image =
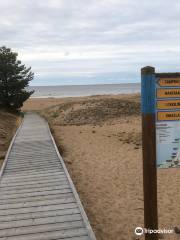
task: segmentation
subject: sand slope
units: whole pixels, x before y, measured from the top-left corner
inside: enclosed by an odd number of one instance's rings
[[[18,118],[18,116],[14,114],[6,112],[7,111],[0,110],[0,168],[2,164],[5,157],[6,152],[8,148],[10,142],[14,134],[16,129],[20,122],[20,118]]]

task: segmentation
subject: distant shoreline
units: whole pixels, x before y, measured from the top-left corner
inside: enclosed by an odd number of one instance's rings
[[[69,86],[73,87],[86,86],[103,86],[118,85],[128,85],[135,84],[133,85],[139,84],[139,85],[142,83],[138,82],[135,83],[131,82],[133,83],[127,82],[129,83],[114,83],[108,84],[110,83],[104,84],[74,84],[70,85],[72,84],[62,85],[31,85],[28,87],[71,87]]]
[[[30,99],[57,99],[72,98],[76,98],[91,97],[89,98],[94,97],[108,97],[112,96],[110,97],[114,96],[115,97],[121,95],[121,96],[124,95],[129,95],[138,94],[141,92],[136,92],[138,93],[128,93],[112,94],[105,94],[99,95],[101,94],[97,95],[86,95],[82,96],[84,95],[80,96],[61,96],[63,97],[59,96],[55,96],[54,97],[52,96],[51,96],[47,97],[49,96],[45,96],[35,97],[31,96]]]
[[[131,83],[128,83],[124,84],[112,84],[92,85],[77,85],[57,86],[36,86],[32,87],[32,86],[27,89],[31,90],[35,90],[35,93],[30,97],[33,98],[56,98],[77,97],[81,97],[103,95],[110,95],[129,94],[140,93],[140,85],[139,83],[135,83],[129,84]]]

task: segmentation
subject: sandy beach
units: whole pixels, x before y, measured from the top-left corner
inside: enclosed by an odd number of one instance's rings
[[[140,96],[136,94],[134,95],[100,96],[75,98],[53,99],[29,99],[24,106],[23,110],[33,110],[40,111],[42,115],[46,117],[50,124],[52,132],[65,162],[79,194],[92,226],[98,240],[117,240],[138,239],[134,232],[135,227],[139,226],[143,226],[143,202],[142,167],[141,123],[140,108]],[[178,202],[180,198],[179,188],[180,171],[177,169],[164,169],[158,170],[158,195],[159,217],[159,228],[172,229],[180,223],[180,208]],[[164,239],[176,239],[176,235],[165,235]]]

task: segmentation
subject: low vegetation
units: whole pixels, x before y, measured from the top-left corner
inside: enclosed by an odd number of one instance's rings
[[[54,124],[63,125],[73,125],[96,124],[101,124],[106,121],[123,117],[128,116],[138,116],[140,113],[140,103],[137,99],[137,97],[133,99],[126,99],[124,100],[116,98],[106,98],[97,100],[96,98],[94,99],[87,98],[87,100],[82,100],[74,102],[63,103],[46,109],[41,113],[47,118],[52,120]]]
[[[0,168],[2,164],[6,154],[6,152],[9,146],[9,144],[20,122],[20,118],[17,114],[9,113],[8,112],[4,110],[0,110]]]

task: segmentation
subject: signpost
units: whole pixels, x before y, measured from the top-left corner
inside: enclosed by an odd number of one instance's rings
[[[144,225],[146,229],[158,230],[158,220],[157,197],[157,168],[167,168],[180,167],[180,73],[155,73],[155,69],[152,67],[146,67],[141,69],[141,85],[142,119],[142,132],[143,154],[143,176],[144,198]],[[144,235],[146,240],[157,240],[158,238],[157,234],[149,234]]]
[[[157,181],[156,158],[156,129],[155,120],[156,116],[155,111],[155,69],[152,67],[146,67],[141,69],[141,81],[142,115],[142,132],[143,154],[143,177],[144,199],[144,227],[148,229],[158,229],[158,223],[157,200]],[[158,238],[157,234],[146,234],[145,237],[146,240],[157,240]]]

